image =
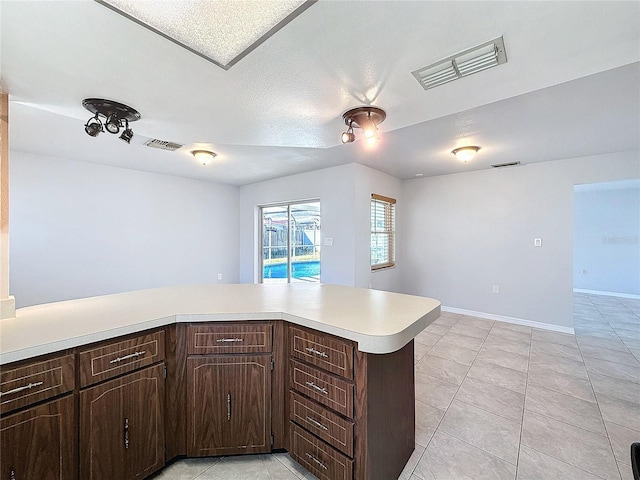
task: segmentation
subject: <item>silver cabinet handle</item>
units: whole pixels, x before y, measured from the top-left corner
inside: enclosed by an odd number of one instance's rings
[[[231,402],[232,402],[231,398],[231,394],[229,393],[227,396],[227,420],[230,420],[231,418]]]
[[[136,351],[136,352],[126,355],[122,357],[118,357],[110,361],[110,364],[119,363],[119,362],[140,356],[145,355],[146,351]]]
[[[307,453],[307,457],[313,461],[321,467],[326,470],[328,470],[328,467],[323,463],[312,455],[313,454]]]
[[[129,422],[128,418],[125,418],[124,431],[124,448],[127,449],[129,448]]]
[[[325,430],[328,431],[328,427],[327,427],[321,423],[309,416],[306,417],[306,418],[308,422],[312,423],[312,424]]]
[[[307,382],[309,381],[305,382],[307,386],[316,390],[326,395],[328,394],[328,390],[326,388],[318,386],[313,382]]]
[[[221,339],[217,339],[217,343],[223,343],[238,342],[242,342],[245,340],[241,338],[219,338]]]
[[[0,392],[0,397],[6,395],[8,395],[16,393],[43,385],[43,381],[39,381],[41,382],[30,383],[27,385],[15,388],[11,390],[4,392]]]
[[[315,354],[324,358],[328,358],[328,354],[325,352],[319,351],[312,347],[308,347],[304,349],[313,354]]]

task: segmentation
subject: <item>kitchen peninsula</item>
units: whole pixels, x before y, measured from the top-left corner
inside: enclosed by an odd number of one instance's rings
[[[415,432],[413,338],[440,315],[440,303],[432,299],[373,290],[322,284],[259,285],[230,285],[169,287],[59,302],[18,309],[15,318],[0,322],[2,467],[0,478],[113,479],[145,479],[175,457],[260,453],[286,448],[294,459],[323,480],[395,480],[414,449]]]

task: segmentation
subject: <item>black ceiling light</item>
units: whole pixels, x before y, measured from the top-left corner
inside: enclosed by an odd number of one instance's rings
[[[98,134],[106,129],[109,133],[118,134],[121,128],[125,129],[119,138],[129,144],[133,136],[133,131],[129,128],[129,123],[141,119],[140,113],[131,107],[114,101],[96,98],[89,98],[82,101],[82,105],[94,115],[85,126],[85,132],[95,138]],[[100,120],[104,117],[104,123]]]
[[[383,110],[377,107],[369,106],[361,106],[349,110],[343,114],[343,119],[348,128],[345,132],[342,133],[341,139],[343,143],[350,143],[355,141],[354,127],[362,129],[365,137],[369,143],[374,143],[378,138],[378,133],[377,126],[385,120],[386,114]]]
[[[96,137],[99,133],[103,131],[103,126],[99,118],[98,114],[96,114],[95,117],[90,118],[85,125],[85,132],[92,137]]]
[[[123,132],[119,138],[129,144],[133,136],[133,132],[129,127],[128,121],[125,118],[125,128]]]

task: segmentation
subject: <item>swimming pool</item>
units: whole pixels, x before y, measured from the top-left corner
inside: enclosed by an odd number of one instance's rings
[[[307,262],[296,262],[292,263],[292,274],[293,278],[319,277],[320,273],[320,261],[309,261]],[[263,269],[263,278],[267,279],[270,278],[287,278],[287,263],[278,263],[280,264],[265,265]]]

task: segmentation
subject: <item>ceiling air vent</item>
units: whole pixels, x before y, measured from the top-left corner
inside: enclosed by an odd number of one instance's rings
[[[514,161],[516,162],[511,162],[499,164],[494,164],[490,166],[493,168],[499,168],[515,166],[520,165],[520,161]]]
[[[155,139],[150,139],[143,145],[153,148],[169,151],[174,151],[179,149],[183,147],[184,145],[172,142]]]
[[[493,40],[474,47],[442,60],[412,72],[413,75],[424,89],[427,90],[449,82],[484,70],[507,62],[507,60],[503,37],[501,36]]]

